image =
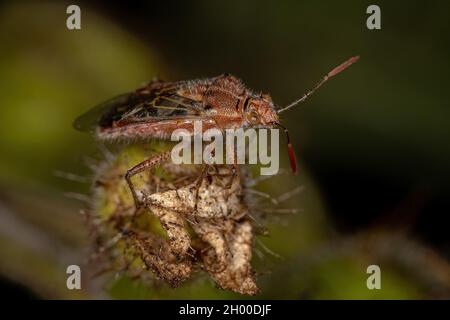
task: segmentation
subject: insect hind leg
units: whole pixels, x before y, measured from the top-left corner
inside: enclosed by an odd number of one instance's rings
[[[167,151],[156,155],[136,165],[127,171],[125,178],[128,185],[132,194],[136,209],[139,209],[141,205],[137,195],[136,190],[131,180],[132,177],[144,171],[153,169],[162,163],[168,160],[170,156],[171,152]]]

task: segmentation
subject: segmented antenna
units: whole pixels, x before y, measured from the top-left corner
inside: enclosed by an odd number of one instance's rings
[[[310,90],[301,97],[285,107],[281,108],[282,109],[277,110],[277,114],[285,111],[304,101],[311,95],[328,80],[334,76],[341,72],[357,61],[359,58],[359,56],[354,56],[349,59],[332,70],[324,77]]]
[[[293,174],[296,174],[297,172],[297,164],[295,154],[290,138],[289,134],[288,129],[279,123],[277,122],[272,123],[282,129],[283,129],[286,135],[288,151],[288,154],[290,162],[291,170]]]

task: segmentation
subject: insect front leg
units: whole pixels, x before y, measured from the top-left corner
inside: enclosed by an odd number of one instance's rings
[[[132,182],[131,179],[133,176],[147,170],[150,170],[164,162],[170,158],[171,151],[168,151],[163,153],[156,155],[140,163],[128,170],[125,176],[125,178],[132,194],[136,208],[138,210],[141,204],[137,196],[136,191]]]

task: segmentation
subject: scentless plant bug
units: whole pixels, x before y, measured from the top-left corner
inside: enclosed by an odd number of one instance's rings
[[[295,174],[297,167],[294,152],[287,128],[280,124],[278,115],[304,101],[329,79],[336,75],[357,61],[360,57],[354,56],[332,70],[318,82],[315,86],[301,97],[285,107],[276,107],[269,94],[256,94],[244,86],[240,80],[230,74],[224,74],[217,77],[199,80],[172,82],[166,82],[155,80],[131,93],[121,95],[98,106],[79,117],[74,124],[75,128],[82,130],[93,130],[96,137],[101,140],[111,141],[122,140],[129,141],[153,139],[169,140],[172,132],[176,129],[184,129],[193,133],[195,121],[201,121],[203,131],[214,128],[219,130],[245,128],[268,128],[279,127],[285,131],[291,168]],[[131,180],[132,176],[159,165],[170,158],[170,151],[155,156],[140,163],[128,170],[125,176],[134,198],[136,206],[140,204]]]

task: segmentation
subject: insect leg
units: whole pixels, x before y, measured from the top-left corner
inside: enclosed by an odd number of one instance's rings
[[[156,155],[140,163],[128,170],[125,176],[125,178],[132,194],[136,208],[138,209],[140,205],[134,186],[131,180],[131,178],[135,175],[147,170],[150,170],[155,167],[159,165],[165,161],[169,159],[171,153],[172,152],[169,151]]]
[[[199,198],[199,194],[200,188],[204,179],[206,176],[209,169],[209,165],[205,165],[203,169],[202,170],[201,174],[196,183],[195,192],[196,194],[194,207],[193,211],[194,213],[197,211],[197,207]]]
[[[210,166],[209,164],[205,164],[204,168],[202,170],[201,174],[196,183],[195,194],[196,192],[195,201],[193,212],[195,213],[197,210],[200,189],[203,181],[208,174],[208,173]],[[211,155],[215,154],[213,150]]]
[[[230,178],[224,185],[227,190],[231,189],[236,178],[240,183],[241,177],[240,171],[240,167],[237,163],[237,157],[235,152],[234,157],[233,164],[230,165],[231,169],[230,168],[229,173],[220,173],[218,168],[216,164],[214,167],[215,167],[217,172],[216,173],[208,174],[210,176],[228,177]]]
[[[236,177],[239,182],[241,180],[240,173],[240,168],[238,164],[237,163],[237,155],[235,151],[234,154],[234,158],[233,160],[231,178],[227,186],[227,189],[231,189],[233,182]]]

